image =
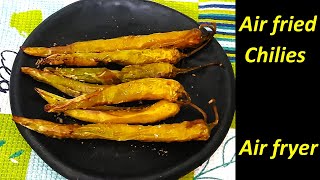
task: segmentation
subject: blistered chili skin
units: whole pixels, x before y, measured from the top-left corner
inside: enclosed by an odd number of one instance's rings
[[[152,49],[134,50],[129,50],[117,51],[106,53],[104,53],[109,55],[107,56],[100,61],[106,64],[111,62],[126,66],[127,65],[137,65],[155,63],[160,62],[164,62],[174,64],[176,63],[185,56],[184,54],[180,53],[177,49],[173,48],[167,49],[169,48],[156,48]]]
[[[198,29],[190,29],[192,30],[176,31],[161,33],[156,33],[148,35],[125,36],[111,39],[104,39],[76,42],[69,45],[52,47],[48,48],[44,47],[26,47],[22,50],[27,54],[35,56],[46,57],[53,54],[63,54],[80,53],[101,52],[105,52],[122,50],[137,49],[161,48],[163,47],[178,48],[182,49],[195,46],[201,44],[201,38],[202,32]]]
[[[66,77],[83,82],[102,84],[118,84],[124,82],[128,82],[134,80],[146,78],[171,78],[175,77],[175,75],[179,73],[179,69],[174,67],[174,65],[167,63],[150,63],[152,64],[136,65],[132,65],[126,66],[119,71],[114,70],[110,70],[106,68],[55,68],[47,67],[43,69],[58,75]]]
[[[64,138],[71,137],[73,132],[75,129],[80,127],[80,125],[74,124],[67,125],[63,124],[54,123],[52,122],[39,119],[30,119],[23,117],[13,116],[13,121],[27,128],[32,130],[50,137],[57,138]]]
[[[165,78],[169,78],[172,73],[173,73],[174,67],[173,65],[166,63],[151,63],[153,64],[137,65],[132,65],[124,67],[119,74],[119,80],[120,78],[122,82],[126,82],[138,79],[147,78],[153,78],[151,77],[157,78],[161,78],[161,77]]]
[[[83,55],[82,53],[77,53],[73,54],[53,54],[45,58],[40,58],[42,59],[37,60],[36,65],[63,65],[80,66],[97,66],[99,63],[98,59],[103,59],[104,56],[101,56],[101,54],[97,53],[96,52],[94,56],[86,55],[87,54]]]
[[[174,48],[155,48],[153,49],[132,50],[110,51],[112,52],[91,53],[84,53],[62,54],[54,54],[45,58],[43,58],[37,61],[37,65],[57,65],[80,66],[78,67],[87,66],[96,66],[100,63],[106,64],[111,63],[116,63],[122,65],[128,65],[147,64],[160,62],[164,62],[174,64],[178,62],[178,61],[186,56],[178,50]]]
[[[76,124],[70,124],[68,125],[55,123],[39,119],[30,119],[22,117],[13,116],[13,120],[17,123],[27,128],[50,137],[56,138],[91,139],[101,139],[121,141],[135,140],[139,141],[150,142],[174,142],[197,141],[203,141],[207,140],[210,136],[210,132],[205,121],[203,120],[185,121],[181,123],[167,124],[163,124],[159,125],[151,126],[120,124],[90,124],[81,126]]]
[[[107,85],[103,86],[94,84],[90,84],[81,82],[67,78],[56,75],[49,72],[44,71],[34,68],[26,67],[22,67],[21,70],[24,73],[29,75],[36,80],[50,85],[67,94],[68,95],[75,97],[84,94],[88,93],[92,93],[102,88],[107,87],[109,87]]]
[[[88,110],[103,111],[128,111],[135,112],[143,110],[146,106],[141,106],[131,107],[133,106],[128,107],[116,106],[96,106],[88,108]],[[35,89],[40,96],[46,101],[51,104],[67,101],[69,99],[64,98],[52,93],[46,91],[39,88],[35,88]]]
[[[140,124],[153,123],[161,121],[174,116],[180,111],[180,107],[178,104],[170,102],[165,100],[162,100],[150,106],[144,108],[140,110],[131,109],[123,110],[111,110],[107,111],[87,110],[78,109],[65,111],[64,114],[73,118],[87,122],[98,123],[104,123],[127,124]]]
[[[67,101],[62,103],[56,104],[47,104],[44,109],[48,112],[61,112],[66,110],[73,109],[86,108],[99,105],[104,105],[117,104],[125,102],[129,102],[143,100],[160,100],[164,99],[172,102],[176,102],[186,97],[185,101],[190,101],[189,96],[182,86],[179,82],[172,79],[154,78],[145,78],[113,86],[100,90],[90,94],[86,94]]]
[[[62,76],[73,79],[78,81],[96,84],[105,84],[109,85],[113,84],[117,84],[121,83],[121,81],[118,77],[119,75],[119,71],[115,70],[110,70],[106,68],[57,68],[47,67],[43,70],[51,72],[57,75]]]
[[[73,137],[81,139],[106,139],[119,141],[123,141],[134,140],[148,142],[182,142],[195,140],[199,141],[203,141],[208,140],[209,136],[209,131],[206,124],[203,120],[196,120],[194,121],[185,121],[181,123],[169,124],[164,124],[152,126],[135,125],[119,124],[105,124],[105,126],[94,124],[92,124],[78,128],[77,130],[72,133]],[[82,137],[84,133],[86,136]]]

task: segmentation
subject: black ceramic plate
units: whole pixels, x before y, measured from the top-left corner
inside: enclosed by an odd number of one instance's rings
[[[220,116],[219,125],[213,129],[210,140],[203,142],[165,143],[144,143],[133,141],[121,142],[102,140],[60,140],[47,137],[29,130],[19,125],[17,127],[22,135],[38,155],[52,168],[69,179],[175,179],[186,174],[199,166],[214,153],[223,140],[230,126],[234,111],[234,78],[231,66],[225,53],[217,41],[213,40],[209,45],[193,56],[180,62],[177,66],[188,67],[206,64],[214,61],[223,63],[225,68],[215,67],[210,67],[194,73],[196,77],[189,74],[177,76],[176,80],[180,81],[191,96],[193,102],[204,109],[212,120],[214,116],[207,103],[211,98],[216,98]],[[128,35],[148,34],[158,32],[164,32],[189,29],[199,27],[196,22],[184,15],[171,9],[155,3],[135,0],[86,0],[74,3],[60,10],[41,23],[30,35],[22,46],[43,46],[64,45],[77,41],[106,38],[111,38]],[[50,86],[37,82],[30,77],[20,72],[20,67],[24,66],[35,67],[36,58],[26,55],[20,51],[15,60],[12,71],[10,87],[10,99],[13,115],[24,116],[30,118],[39,118],[58,122],[56,115],[44,112],[43,107],[46,103],[38,95],[34,90],[36,86],[54,93],[60,93]],[[200,114],[189,108],[185,108],[174,118],[168,119],[165,123],[179,122],[183,120],[190,120],[201,118]],[[64,123],[78,122],[70,118],[65,118]]]

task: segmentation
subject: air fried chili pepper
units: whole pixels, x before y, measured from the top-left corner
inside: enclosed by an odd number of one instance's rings
[[[45,47],[29,47],[23,48],[24,52],[30,55],[37,56],[46,57],[53,54],[64,54],[79,53],[102,52],[106,52],[122,50],[137,49],[161,48],[163,47],[178,48],[183,49],[197,46],[209,39],[213,37],[214,32],[213,30],[209,37],[208,34],[204,34],[202,29],[195,28],[190,30],[176,31],[160,33],[156,33],[147,35],[126,36],[110,39],[103,39],[77,42],[64,46],[59,46],[47,48]]]
[[[175,64],[183,58],[188,57],[201,49],[208,43],[209,43],[215,33],[216,26],[212,24],[203,24],[199,26],[199,31],[201,31],[201,36],[202,42],[193,48],[196,48],[186,53],[181,52],[175,47],[156,48],[154,47],[150,48],[136,49],[118,49],[110,51],[104,52],[82,52],[70,53],[62,52],[50,53],[50,55],[44,55],[45,58],[40,59],[35,63],[38,65],[59,65],[86,66],[96,66],[100,63],[106,64],[111,62],[123,65],[147,64],[151,63],[164,62],[168,63]],[[27,48],[23,50],[30,55],[30,51],[38,51],[39,48],[31,48]],[[108,47],[114,47],[113,44]],[[40,48],[48,50],[49,48]],[[180,48],[180,50],[185,50],[184,48]],[[154,42],[154,40],[150,40],[150,42]],[[40,52],[32,52],[37,54]],[[51,47],[56,48],[58,47]]]
[[[126,66],[120,71],[110,70],[106,68],[56,68],[48,67],[44,68],[45,71],[49,71],[55,74],[70,78],[75,80],[82,81],[90,83],[105,84],[118,84],[124,82],[145,78],[174,78],[178,74],[187,73],[191,71],[198,70],[198,69],[210,66],[217,65],[221,66],[223,64],[217,63],[211,63],[206,65],[190,68],[176,68],[174,65],[166,63],[151,63],[153,64],[137,65],[132,65]]]
[[[196,70],[210,66],[217,65],[221,66],[221,64],[219,63],[212,63],[205,65],[196,67],[188,68],[176,68],[174,65],[166,63],[151,63],[153,64],[137,65],[130,65],[123,68],[119,74],[119,79],[123,82],[127,82],[138,79],[146,78],[150,77],[150,78],[154,77],[155,78],[174,78],[176,75],[181,74],[188,73],[188,72]]]
[[[140,124],[153,123],[161,121],[174,116],[180,111],[180,107],[177,103],[173,103],[166,100],[162,100],[150,106],[142,109],[138,111],[134,109],[132,110],[122,110],[108,111],[86,110],[79,109],[69,110],[65,111],[64,114],[77,119],[88,122],[97,123],[106,123],[129,124]]]
[[[190,102],[190,97],[183,87],[179,82],[172,79],[154,78],[146,78],[137,80],[108,87],[89,94],[85,94],[64,102],[55,104],[47,104],[44,109],[48,112],[62,112],[71,109],[77,109],[82,108],[84,109],[95,106],[117,104],[125,102],[129,102],[143,100],[167,100],[173,102]]]
[[[100,63],[107,64],[111,62],[116,63],[121,65],[144,64],[159,62],[165,62],[173,64],[177,63],[181,59],[187,56],[187,54],[184,54],[173,48],[168,49],[166,48],[158,48],[154,49],[132,50],[113,51],[109,52],[93,53],[83,53],[61,54],[54,54],[47,57],[39,59],[36,63],[38,65],[56,65],[79,66],[96,66]]]
[[[101,85],[91,84],[81,82],[71,79],[63,77],[53,74],[49,72],[42,71],[38,69],[34,68],[26,67],[22,67],[21,70],[24,73],[29,75],[35,79],[35,80],[46,83],[71,96],[75,97],[83,94],[95,92],[95,91],[109,86],[106,85],[102,86]]]
[[[185,53],[181,52],[177,49],[173,48],[156,48],[152,49],[132,50],[113,51],[109,52],[93,53],[83,53],[61,54],[54,54],[47,57],[37,60],[36,65],[54,65],[81,66],[96,66],[100,63],[106,64],[111,63],[116,63],[122,65],[135,65],[155,63],[163,62],[166,63],[175,64],[185,57],[188,57],[197,52],[205,46],[211,40],[208,40],[198,47],[190,51]]]
[[[91,139],[101,139],[121,141],[135,140],[147,142],[180,142],[196,140],[203,141],[207,140],[210,137],[209,130],[204,120],[185,121],[181,123],[169,124],[164,124],[152,126],[135,125],[121,124],[90,124],[82,126],[77,124],[70,124],[68,125],[55,123],[39,119],[30,119],[22,117],[13,116],[13,120],[17,123],[27,128],[50,137],[56,138]]]
[[[69,100],[69,99],[64,98],[52,93],[46,91],[39,88],[35,88],[35,89],[40,96],[49,103],[52,104],[60,102],[63,102]],[[114,106],[96,106],[88,108],[89,110],[106,111],[123,110],[128,110],[132,111],[136,110],[140,110],[143,108],[145,108],[145,106],[130,107]]]
[[[110,107],[109,111],[93,110],[95,109],[89,110],[77,109],[64,111],[63,113],[66,115],[83,121],[95,123],[100,123],[133,124],[140,124],[153,123],[161,121],[174,116],[180,111],[180,105],[175,103],[170,102],[165,100],[161,100],[150,106],[137,109],[138,108],[122,108],[114,109],[118,107],[108,106],[104,107]],[[36,89],[40,96],[44,98],[50,104],[59,102],[60,101],[64,101],[68,100],[63,98],[40,89]]]
[[[212,128],[218,123],[217,109],[214,103],[213,109],[215,112],[215,119],[212,123],[208,124],[206,118],[189,121],[184,121],[180,123],[143,126],[143,125],[114,124],[93,124],[85,125],[71,124],[67,125],[55,123],[39,119],[30,119],[23,117],[13,116],[13,121],[27,128],[50,137],[57,138],[91,139],[101,139],[121,141],[135,140],[149,142],[181,142],[197,140],[204,141],[209,139]],[[208,103],[213,103],[216,101],[212,100]]]

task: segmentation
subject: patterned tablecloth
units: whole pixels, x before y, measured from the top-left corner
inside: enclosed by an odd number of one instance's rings
[[[20,46],[36,26],[53,13],[76,0],[57,0],[53,1],[47,0],[25,0],[23,1],[5,0],[0,1],[0,51],[1,55],[0,59],[0,179],[26,179],[53,180],[66,179],[46,165],[30,147],[19,133],[15,125],[12,120],[9,98],[9,82],[12,65]],[[215,37],[224,49],[228,56],[232,64],[235,72],[235,0],[158,0],[154,1],[177,10],[199,22],[211,22],[213,19],[217,24],[217,33]],[[183,177],[183,179],[235,179],[235,119],[224,141],[213,156],[201,166],[194,171]]]

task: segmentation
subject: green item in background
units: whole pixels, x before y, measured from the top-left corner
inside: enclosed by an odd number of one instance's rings
[[[196,21],[198,21],[198,2],[191,2],[185,1],[187,2],[181,1],[182,2],[177,1],[159,0],[154,0],[152,1],[166,6],[176,10],[177,11],[182,13],[190,17]]]
[[[10,26],[17,29],[20,35],[26,38],[42,21],[42,14],[41,10],[31,10],[29,11],[13,13],[11,16],[10,22]]]
[[[12,179],[13,177],[16,179],[25,179],[26,174],[28,166],[31,151],[30,147],[20,134],[16,127],[15,123],[12,120],[12,115],[4,114],[0,114],[0,179]]]

